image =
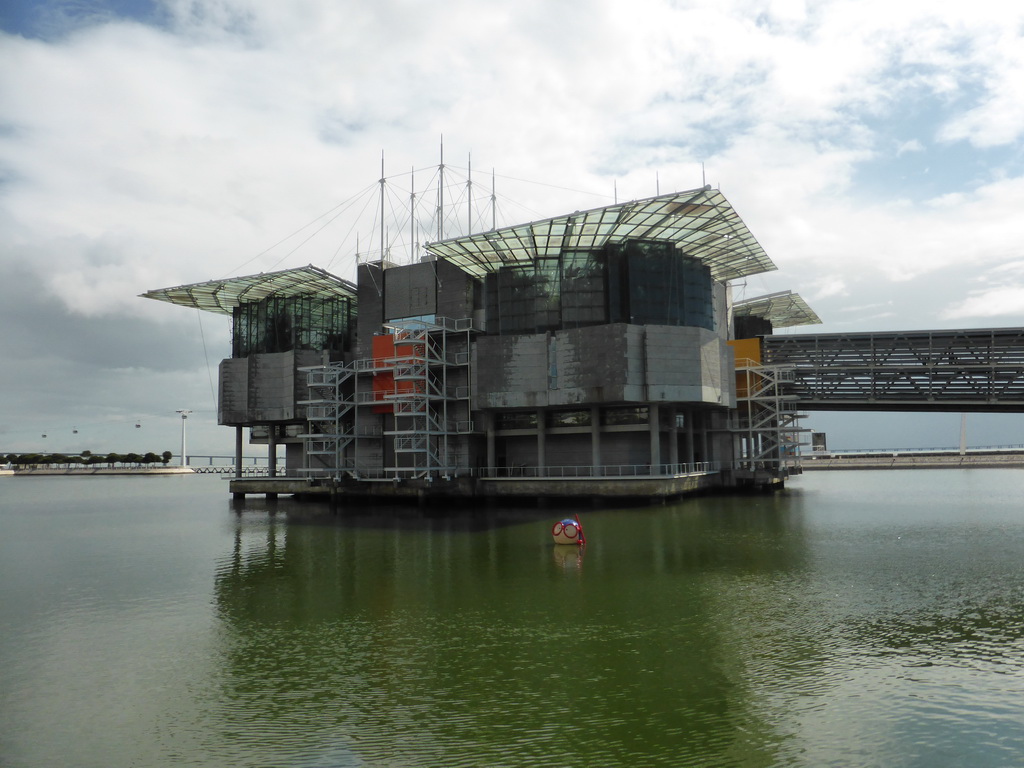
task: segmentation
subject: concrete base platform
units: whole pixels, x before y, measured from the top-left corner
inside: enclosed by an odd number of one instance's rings
[[[230,491],[237,499],[249,495],[265,495],[271,498],[281,495],[335,500],[348,499],[424,502],[435,500],[517,500],[553,498],[594,499],[667,499],[710,490],[721,487],[722,478],[717,472],[667,477],[593,478],[505,478],[499,479],[455,478],[448,480],[410,480],[387,482],[345,481],[335,484],[330,481],[314,481],[298,478],[235,478],[230,481]]]

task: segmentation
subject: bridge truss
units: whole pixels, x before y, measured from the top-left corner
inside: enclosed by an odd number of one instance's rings
[[[797,400],[800,410],[964,411],[1024,412],[1024,328],[910,331],[774,336],[764,337],[763,352],[766,364],[791,367],[794,377],[787,387],[787,396]]]

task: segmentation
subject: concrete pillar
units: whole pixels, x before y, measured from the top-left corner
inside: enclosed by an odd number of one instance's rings
[[[496,464],[496,446],[495,423],[495,417],[493,412],[484,412],[486,440],[486,467],[490,469],[494,468]]]
[[[677,417],[675,406],[668,406],[669,430],[669,463],[675,465],[679,464],[678,438]]]
[[[694,432],[695,410],[692,408],[686,409],[684,426],[685,432],[685,462],[692,465],[695,461],[695,437]]]
[[[708,422],[707,418],[702,418],[700,428],[701,451],[702,453],[703,461],[707,462],[712,460],[710,449],[709,437],[707,428]]]
[[[543,409],[539,409],[536,414],[537,422],[537,454],[538,476],[546,476],[546,434],[545,413]]]
[[[268,459],[269,477],[276,477],[277,451],[277,441],[276,428],[273,424],[268,426]]]
[[[652,474],[658,471],[654,468],[661,463],[660,424],[660,409],[658,405],[653,403],[648,405],[649,419],[650,445],[650,461]]]
[[[237,479],[242,477],[243,446],[243,435],[244,427],[240,426],[235,426],[235,471],[234,475]]]
[[[594,476],[599,476],[603,474],[601,469],[602,465],[600,431],[600,409],[597,405],[590,408],[591,420],[592,464],[592,472]]]

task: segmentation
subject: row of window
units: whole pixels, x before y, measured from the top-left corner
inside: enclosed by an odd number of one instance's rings
[[[624,407],[604,408],[599,410],[600,425],[607,426],[630,425],[644,425],[648,423],[649,414],[647,406]],[[547,410],[544,416],[545,428],[576,427],[588,427],[592,425],[592,413],[590,409]],[[536,411],[516,411],[496,414],[496,430],[537,429],[538,421]]]

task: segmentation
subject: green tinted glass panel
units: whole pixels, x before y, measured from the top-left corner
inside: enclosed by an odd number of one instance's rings
[[[252,354],[284,352],[294,350],[326,350],[338,356],[349,348],[352,310],[350,298],[322,298],[310,296],[288,297],[272,296],[257,302],[245,303],[234,308],[232,330],[232,357],[245,357]]]

